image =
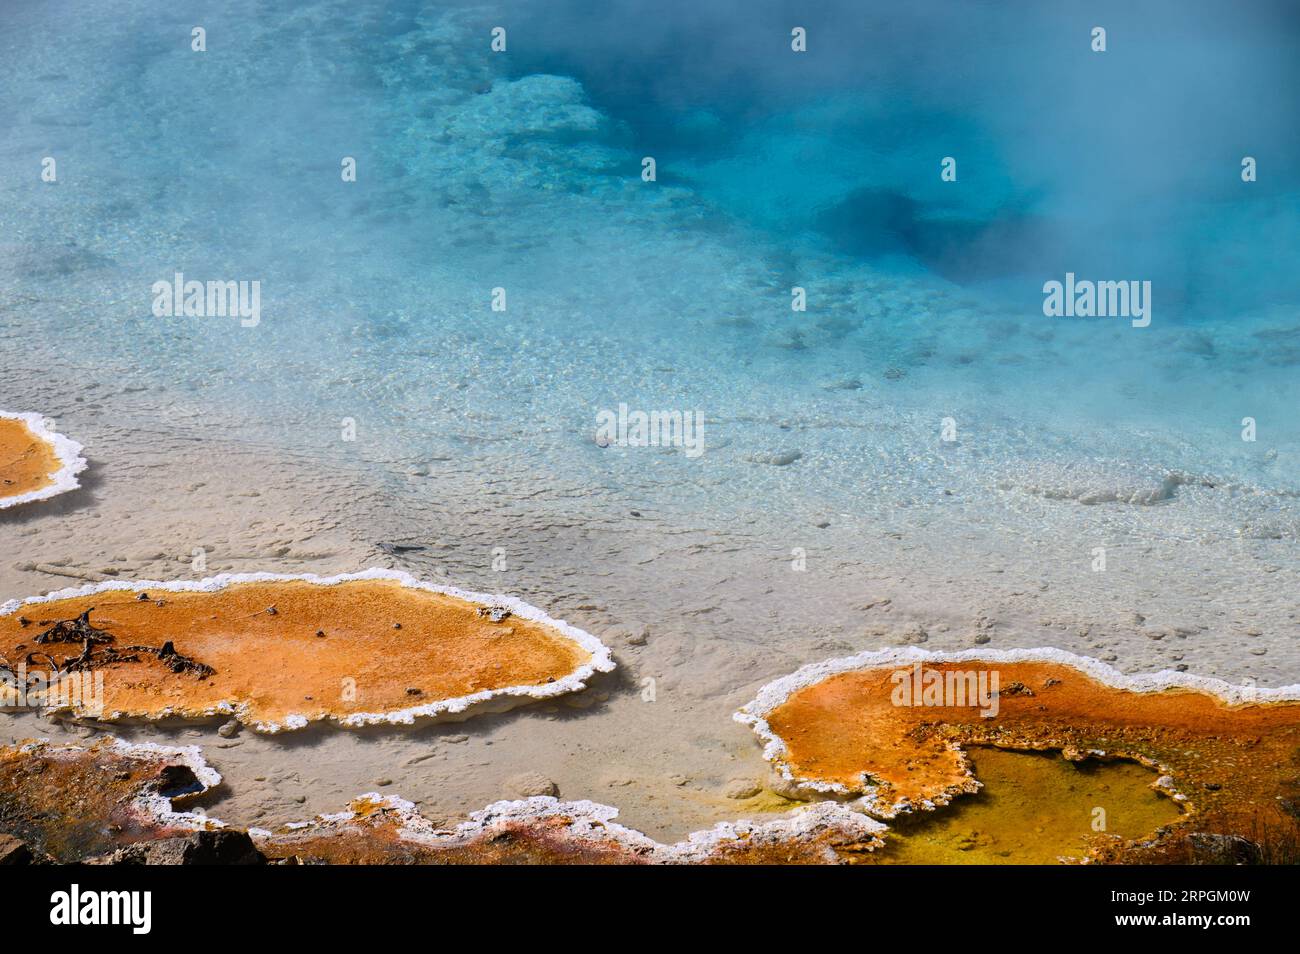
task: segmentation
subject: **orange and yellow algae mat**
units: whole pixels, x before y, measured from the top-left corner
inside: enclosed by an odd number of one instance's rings
[[[1243,687],[1177,673],[1126,676],[1098,662],[1055,650],[978,651],[944,654],[911,649],[874,652],[812,665],[766,686],[735,718],[752,726],[766,742],[765,754],[791,790],[849,799],[873,816],[889,819],[917,811],[941,811],[955,799],[981,791],[981,781],[970,763],[980,747],[1012,751],[1059,751],[1068,761],[1129,760],[1153,770],[1153,786],[1181,806],[1182,817],[1145,838],[1099,839],[1090,856],[1101,861],[1187,861],[1197,838],[1241,839],[1270,846],[1300,845],[1300,686],[1273,690]]]
[[[41,415],[0,411],[0,509],[51,497],[79,487],[77,476],[85,468],[86,462],[80,455],[82,448],[80,444],[50,430]]]
[[[411,802],[372,793],[354,800],[346,812],[283,827],[275,831],[251,830],[255,845],[272,861],[313,864],[571,864],[609,865],[682,864],[737,865],[841,863],[879,848],[883,825],[839,803],[823,802],[771,819],[722,823],[672,844],[663,844],[615,822],[618,809],[589,801],[561,801],[549,796],[493,803],[453,829],[438,829],[418,814]]]
[[[371,570],[328,578],[264,574],[228,575],[197,582],[110,582],[0,605],[0,694],[27,696],[8,704],[28,703],[106,721],[233,716],[260,732],[277,732],[325,719],[347,726],[412,722],[417,718],[460,719],[482,709],[497,711],[522,703],[580,690],[593,674],[614,668],[609,651],[598,639],[512,597],[470,593],[418,581],[398,571]],[[44,695],[29,691],[34,682],[44,684]]]
[[[1014,862],[1294,862],[1300,859],[1300,706],[1294,690],[1239,687],[1175,673],[1127,677],[1099,663],[1050,650],[940,654],[901,649],[818,664],[770,685],[737,716],[763,734],[788,792],[818,800],[785,816],[724,823],[668,845],[616,823],[617,809],[594,803],[545,797],[494,803],[453,828],[438,828],[401,799],[371,794],[356,799],[345,812],[268,830],[249,830],[260,857],[279,863],[481,864],[485,863],[690,864]],[[36,743],[0,752],[0,831],[29,841],[48,857],[73,860],[190,830],[220,828],[221,823],[172,811],[171,800],[206,791],[218,779],[195,752],[108,742],[85,749]],[[1096,822],[1099,813],[1117,816],[1123,824],[1092,826],[1094,836],[1080,843],[1076,824],[1086,812]]]
[[[222,824],[195,813],[177,811],[173,805],[202,794],[220,782],[220,775],[207,765],[196,747],[170,747],[105,739],[88,746],[58,745],[42,740],[0,749],[0,833],[22,840],[39,858],[67,864],[105,854],[125,845],[223,828]]]
[[[453,828],[437,828],[403,799],[371,793],[355,799],[344,812],[270,830],[250,829],[256,859],[285,864],[833,864],[879,847],[883,825],[838,803],[824,802],[778,818],[723,823],[668,846],[615,822],[618,809],[588,801],[561,802],[550,796],[494,803]],[[135,745],[107,738],[87,747],[32,742],[0,750],[0,834],[19,839],[37,859],[61,862],[130,863],[139,856],[128,849],[215,832],[240,833],[198,813],[176,811],[172,803],[204,794],[221,780],[196,749]],[[183,863],[184,852],[172,852],[165,863]]]

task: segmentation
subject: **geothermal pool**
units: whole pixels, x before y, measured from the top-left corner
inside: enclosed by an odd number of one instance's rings
[[[0,11],[0,409],[41,412],[88,448],[83,490],[0,521],[0,599],[104,579],[200,579],[217,572],[352,572],[375,564],[483,592],[516,594],[614,644],[622,667],[592,708],[495,719],[466,743],[425,735],[321,740],[312,757],[255,739],[225,751],[225,776],[273,779],[255,793],[234,783],[222,816],[247,825],[334,809],[387,776],[408,796],[451,813],[498,798],[505,777],[541,764],[567,796],[617,800],[628,823],[666,839],[736,813],[726,784],[764,771],[749,739],[726,721],[756,686],[812,660],[878,646],[1052,646],[1103,659],[1126,672],[1174,668],[1272,687],[1300,682],[1296,593],[1300,531],[1300,319],[1297,36],[1287,4],[1096,3],[1085,12],[931,2],[871,10],[843,1],[810,14],[782,4],[517,3],[174,3],[157,10],[119,0],[83,5],[45,0]],[[1044,285],[1080,281],[1142,289],[1142,316],[1045,312]],[[597,431],[624,406],[656,425]],[[409,760],[432,744],[439,770]]]

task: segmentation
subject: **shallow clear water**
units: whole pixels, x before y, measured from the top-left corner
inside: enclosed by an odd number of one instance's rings
[[[1068,538],[1084,554],[1095,541],[1222,545],[1214,559],[1294,564],[1300,525],[1300,271],[1294,264],[1300,229],[1300,22],[1286,3],[1106,4],[1065,12],[1039,4],[924,3],[867,12],[845,1],[806,16],[793,5],[717,2],[682,10],[638,2],[493,5],[329,2],[142,5],[111,0],[93,5],[39,2],[0,11],[0,305],[6,365],[18,366],[25,336],[54,340],[83,364],[129,363],[128,384],[160,389],[159,425],[236,439],[261,435],[332,458],[373,460],[378,483],[400,466],[463,458],[485,475],[507,471],[612,488],[656,509],[727,522],[747,514],[840,514],[931,536],[936,560],[963,560],[991,547],[1030,552]],[[1134,329],[1125,318],[1046,318],[1041,285],[1070,271],[1083,278],[1152,281],[1152,325]],[[261,322],[153,316],[151,285],[180,271],[189,278],[261,281]],[[595,446],[596,413],[620,405],[702,413],[706,453]],[[1087,31],[1099,22],[1109,29],[1108,52],[1091,53]],[[807,26],[809,52],[790,52],[789,29]],[[490,28],[508,28],[508,52],[492,54]],[[1244,155],[1258,158],[1259,181],[1240,181]],[[957,182],[940,181],[942,157],[957,158]],[[58,182],[40,181],[44,156],[57,159]],[[207,29],[207,52],[189,49],[194,25]],[[656,157],[658,181],[641,181],[642,157]],[[791,311],[791,287],[807,289],[807,311]],[[357,182],[341,181],[342,157],[357,159]],[[787,467],[760,461],[791,450],[803,455]],[[358,442],[340,441],[342,419],[356,420]],[[1242,441],[1244,417],[1256,419],[1257,441]],[[496,287],[507,289],[507,311],[490,308]]]
[[[1174,823],[1182,814],[1178,805],[1152,787],[1152,771],[1129,761],[1069,763],[1056,752],[1034,753],[977,747],[972,754],[973,770],[984,786],[975,796],[961,796],[940,811],[898,819],[883,851],[871,860],[886,864],[1051,864],[1085,857],[1090,848],[1103,846],[1108,837],[1139,841],[1151,837],[1163,826]]]

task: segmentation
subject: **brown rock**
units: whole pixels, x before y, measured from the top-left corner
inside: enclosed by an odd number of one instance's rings
[[[25,865],[30,864],[35,860],[31,850],[24,842],[19,839],[7,834],[0,834],[0,866],[9,865]]]
[[[89,859],[88,864],[111,865],[253,865],[264,864],[266,859],[254,845],[247,832],[230,830],[196,831],[188,835],[137,843],[120,848],[109,854]]]

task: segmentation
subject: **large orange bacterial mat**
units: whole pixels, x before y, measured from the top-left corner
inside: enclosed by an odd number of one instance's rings
[[[29,678],[102,676],[102,686],[87,679],[84,694],[58,707],[105,720],[209,717],[230,714],[260,731],[275,732],[326,719],[350,726],[378,723],[409,723],[418,717],[461,718],[482,708],[496,709],[581,689],[592,674],[614,668],[608,650],[596,638],[510,597],[472,594],[420,582],[394,571],[375,570],[331,578],[260,575],[220,577],[197,583],[106,583],[0,607],[0,654],[12,674],[21,664]]]
[[[1016,750],[1060,750],[1068,759],[1131,759],[1156,770],[1155,786],[1181,804],[1187,814],[1170,835],[1207,832],[1248,838],[1265,826],[1284,841],[1300,834],[1300,687],[1272,690],[1238,687],[1176,673],[1127,677],[1099,663],[1053,650],[936,654],[913,650],[873,653],[811,666],[768,686],[736,716],[767,740],[766,754],[789,784],[805,791],[860,798],[863,809],[886,819],[914,810],[936,809],[981,788],[967,757],[968,747],[987,746]],[[973,691],[963,698],[952,690],[978,686],[981,673],[986,686],[998,686],[996,706],[982,705]],[[1128,855],[1181,851],[1174,836],[1157,845],[1129,846]],[[901,687],[924,684],[936,691],[907,697]]]

